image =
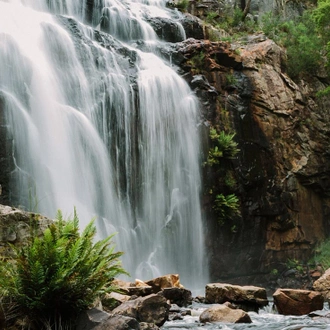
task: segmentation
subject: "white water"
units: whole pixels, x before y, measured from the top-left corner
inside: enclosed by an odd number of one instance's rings
[[[165,6],[165,0],[137,1],[95,0],[93,12],[88,19],[85,0],[0,0],[0,100],[4,104],[10,133],[15,147],[13,153],[16,169],[12,176],[19,204],[54,217],[58,208],[68,217],[76,206],[82,226],[96,215],[101,238],[117,231],[116,246],[125,253],[123,260],[124,266],[134,278],[147,279],[167,273],[179,273],[185,287],[202,289],[207,281],[207,267],[204,249],[202,219],[200,207],[200,175],[199,140],[197,128],[198,104],[187,85],[168,64],[151,53],[144,53],[134,48],[137,40],[142,39],[151,46],[160,43],[147,21],[151,16],[177,20]],[[101,36],[108,49],[100,46],[95,40],[94,28],[101,28],[123,43]],[[53,14],[70,15],[74,20],[57,17]],[[182,28],[179,23],[175,23],[183,38]],[[89,22],[90,26],[74,21]],[[121,48],[120,54],[113,45]]]
[[[210,305],[192,303],[191,315],[184,316],[181,320],[168,321],[160,328],[163,330],[217,330],[221,329],[224,330],[245,330],[249,329],[258,330],[313,330],[330,329],[329,309],[325,305],[322,311],[316,311],[314,316],[302,315],[304,316],[282,315],[278,314],[277,312],[272,310],[272,304],[261,309],[260,309],[258,313],[254,312],[248,312],[251,319],[252,323],[227,323],[223,322],[209,323],[203,323],[199,322],[199,316],[204,310],[210,307]]]

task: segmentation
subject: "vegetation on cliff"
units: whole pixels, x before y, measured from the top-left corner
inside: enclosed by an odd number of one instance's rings
[[[221,130],[219,134],[216,129],[211,127],[209,135],[211,141],[211,145],[205,165],[210,168],[217,164],[215,176],[217,179],[214,185],[210,188],[209,192],[213,199],[213,208],[220,224],[224,224],[224,222],[232,218],[239,213],[239,198],[232,191],[235,185],[234,178],[229,170],[227,161],[234,158],[239,151],[237,142],[234,141],[235,133],[229,134]],[[219,178],[224,179],[221,185]]]
[[[56,221],[44,232],[43,236],[39,237],[33,232],[28,244],[20,248],[13,247],[14,257],[0,261],[0,301],[7,327],[16,324],[19,320],[21,329],[52,329],[60,324],[71,325],[79,312],[86,309],[100,296],[115,289],[111,284],[115,276],[126,273],[119,262],[120,252],[115,252],[111,241],[112,236],[97,242],[93,242],[96,232],[95,221],[91,221],[80,234],[79,229],[79,221],[75,211],[73,219],[64,221],[59,211]]]
[[[322,73],[324,66],[326,69],[325,75],[330,76],[330,69],[329,65],[330,61],[330,23],[329,19],[330,13],[330,0],[319,0],[317,5],[311,6],[300,16],[288,16],[271,12],[263,14],[257,19],[247,14],[250,6],[248,4],[243,8],[228,6],[222,8],[220,2],[217,10],[215,6],[204,12],[204,20],[206,24],[210,25],[217,30],[222,30],[226,32],[220,37],[214,30],[210,29],[207,34],[210,40],[215,41],[219,40],[226,41],[232,41],[236,40],[244,42],[246,35],[262,32],[287,50],[287,71],[290,76],[295,79],[302,73],[309,73],[314,74],[318,72]],[[178,1],[177,8],[184,11],[189,10],[188,1]],[[318,94],[323,95],[330,92],[330,87]]]

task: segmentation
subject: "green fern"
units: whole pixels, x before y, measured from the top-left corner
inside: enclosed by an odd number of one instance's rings
[[[225,158],[230,159],[234,158],[239,151],[238,144],[234,141],[235,133],[228,134],[223,131],[219,133],[213,128],[211,128],[209,135],[213,146],[210,149],[208,155],[207,164],[210,166],[215,165],[220,163],[221,158]]]
[[[216,210],[218,217],[218,219],[220,223],[224,223],[224,221],[231,218],[235,215],[239,213],[239,201],[238,197],[234,194],[225,195],[221,194],[218,194],[215,199],[215,205],[212,207]]]
[[[114,252],[112,241],[113,235],[95,243],[93,242],[96,232],[96,228],[93,220],[88,224],[80,235],[79,230],[79,222],[76,211],[72,220],[64,221],[61,213],[59,212],[56,221],[45,231],[42,237],[32,236],[29,244],[20,248],[12,247],[15,254],[13,260],[0,261],[0,277],[1,285],[0,290],[1,304],[5,313],[7,324],[11,325],[18,318],[28,318],[28,325],[43,329],[47,323],[59,324],[59,320],[66,321],[71,324],[74,317],[93,303],[97,297],[115,289],[111,284],[114,278],[120,274],[126,274],[119,261],[122,252]]]

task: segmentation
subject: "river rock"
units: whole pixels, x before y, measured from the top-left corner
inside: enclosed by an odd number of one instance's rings
[[[174,287],[183,288],[183,287],[180,283],[179,275],[177,274],[170,274],[152,279],[145,282],[148,285],[152,287],[154,293],[156,293],[160,291],[165,288],[169,288]]]
[[[260,287],[252,286],[241,286],[222,283],[212,283],[206,285],[205,298],[206,303],[219,303],[230,302],[244,306],[252,306],[259,307],[266,306],[268,303],[267,294],[265,289]]]
[[[125,302],[121,305],[113,310],[112,313],[114,315],[122,315],[131,317],[136,319],[140,322],[153,323],[158,326],[163,324],[168,318],[170,306],[167,302],[165,297],[156,294],[152,294],[145,297],[140,297],[136,299]]]
[[[111,310],[117,307],[123,303],[131,299],[131,296],[115,292],[111,292],[111,293],[104,295],[106,296],[102,298],[102,304],[103,308],[107,310]]]
[[[101,324],[94,328],[92,329],[95,330],[141,330],[139,322],[135,319],[131,317],[120,315],[116,315],[111,317]]]
[[[240,309],[233,309],[223,304],[215,305],[207,309],[201,314],[199,319],[201,323],[212,322],[219,322],[240,323],[252,323],[250,316],[244,311]]]
[[[92,308],[81,313],[78,318],[76,330],[91,330],[98,326],[99,325],[103,324],[110,316],[110,314],[96,308]]]
[[[145,296],[149,295],[153,293],[156,293],[151,286],[140,280],[135,280],[135,282],[129,282],[117,279],[113,280],[113,285],[117,287],[121,292],[130,296],[136,296],[140,297],[141,296]]]
[[[279,313],[285,315],[303,315],[311,313],[312,311],[319,310],[323,309],[324,297],[318,292],[306,290],[284,289],[277,289],[273,296],[275,305]]]
[[[330,268],[325,271],[325,272],[319,279],[314,282],[313,287],[314,290],[320,292],[326,301],[330,302]]]
[[[176,304],[181,307],[185,307],[191,304],[192,302],[192,295],[191,291],[185,288],[173,287],[169,288],[165,288],[162,290],[162,294],[166,299],[170,301],[171,304]]]

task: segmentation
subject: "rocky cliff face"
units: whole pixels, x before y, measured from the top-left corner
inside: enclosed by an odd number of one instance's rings
[[[217,175],[217,169],[205,169],[204,184],[204,208],[209,228],[209,248],[212,280],[224,280],[231,279],[239,283],[267,281],[267,274],[273,271],[280,272],[285,269],[288,259],[296,259],[304,262],[310,258],[315,244],[326,236],[330,228],[328,219],[329,209],[330,167],[328,147],[330,130],[329,101],[325,99],[319,100],[314,97],[316,91],[324,86],[322,77],[315,77],[295,83],[285,73],[285,52],[272,41],[261,35],[246,38],[242,44],[230,45],[225,43],[196,40],[191,39],[178,46],[180,53],[184,55],[185,60],[180,63],[186,72],[187,79],[200,98],[203,105],[203,118],[206,126],[211,125],[221,130],[232,130],[236,132],[236,139],[241,150],[237,159],[231,162],[231,168],[237,183],[234,189],[241,202],[241,215],[234,222],[230,221],[220,226],[212,209],[212,199],[209,194],[222,181]],[[197,58],[203,58],[200,62],[196,64]]]

